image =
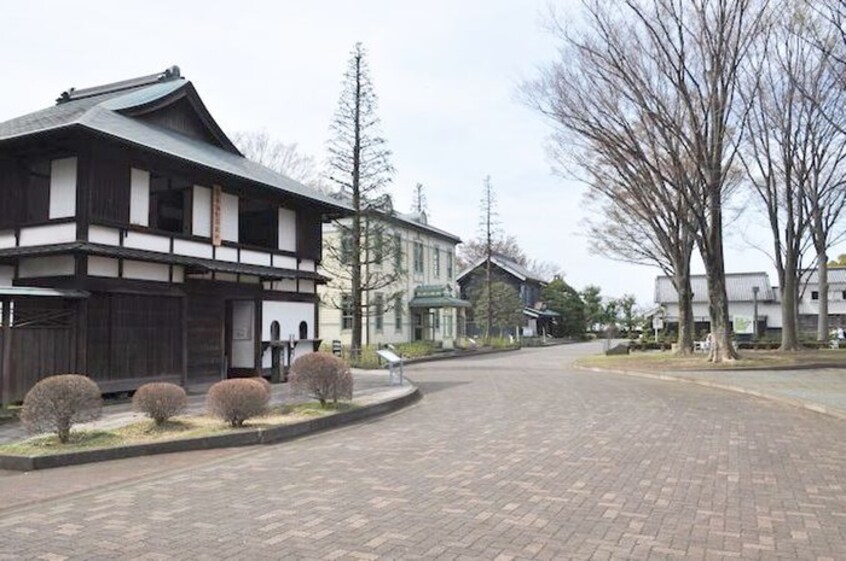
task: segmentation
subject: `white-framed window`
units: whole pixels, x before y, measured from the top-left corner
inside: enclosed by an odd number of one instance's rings
[[[414,273],[418,274],[422,274],[424,271],[424,250],[422,242],[415,241],[413,246],[414,268]]]
[[[454,271],[454,257],[452,252],[447,252],[446,267],[447,280],[452,280]]]
[[[374,318],[375,328],[377,332],[382,332],[384,328],[384,297],[382,293],[375,293],[374,296]]]
[[[340,311],[341,317],[341,329],[343,330],[352,329],[354,319],[351,294],[343,294],[341,297],[341,307]]]
[[[433,274],[436,278],[440,277],[440,249],[436,247],[433,250]]]
[[[394,327],[396,332],[401,332],[403,327],[403,306],[402,295],[395,296],[394,305]]]

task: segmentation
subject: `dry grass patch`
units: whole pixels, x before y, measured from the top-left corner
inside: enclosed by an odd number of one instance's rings
[[[322,408],[317,402],[292,405],[282,405],[272,406],[265,415],[245,421],[243,427],[233,428],[218,418],[206,415],[196,415],[175,417],[158,425],[152,420],[148,419],[110,430],[80,430],[72,431],[68,443],[62,444],[55,435],[44,435],[0,446],[0,454],[35,456],[83,451],[121,446],[204,437],[220,434],[246,431],[257,428],[267,428],[299,422],[315,417],[331,415],[339,412],[356,408],[354,403],[339,403],[337,407]]]

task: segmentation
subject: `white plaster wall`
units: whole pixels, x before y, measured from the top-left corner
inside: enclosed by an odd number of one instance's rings
[[[299,267],[300,270],[305,271],[314,272],[316,269],[315,262],[312,260],[307,260],[305,259],[300,262]]]
[[[271,254],[252,250],[242,249],[240,253],[241,257],[241,262],[244,263],[256,265],[271,266]]]
[[[233,301],[232,312],[232,349],[231,366],[237,368],[252,368],[255,366],[254,355],[254,337],[255,339],[253,314],[254,312],[254,302],[250,301]]]
[[[238,262],[238,250],[234,248],[220,246],[215,249],[215,258],[219,260],[230,262]]]
[[[51,161],[49,219],[71,217],[75,216],[76,212],[77,168],[77,157],[71,157]]]
[[[296,270],[297,266],[297,262],[296,258],[289,256],[273,255],[273,266],[277,268],[283,268],[287,269]]]
[[[120,245],[120,233],[117,229],[94,225],[89,226],[89,241],[102,244],[116,246]]]
[[[119,276],[119,260],[100,256],[88,256],[88,274],[92,276],[107,277],[115,278]]]
[[[64,223],[62,224],[51,224],[22,228],[20,234],[20,246],[33,246],[76,241],[76,223]]]
[[[758,307],[758,314],[759,320],[767,319],[767,324],[768,328],[782,328],[781,309],[779,303],[767,302],[759,302]],[[747,317],[754,317],[754,306],[752,302],[729,302],[729,316],[739,315]],[[693,314],[696,322],[709,322],[709,316],[708,305],[705,303],[693,303]],[[665,316],[668,321],[678,321],[679,313],[678,305],[675,302],[670,304],[665,304]]]
[[[313,294],[315,291],[315,282],[311,280],[299,280],[299,292]]]
[[[16,246],[17,241],[13,230],[9,230],[7,231],[0,231],[0,248],[11,248]]]
[[[239,201],[238,196],[226,193],[222,193],[221,198],[221,239],[228,241],[237,242],[239,231]]]
[[[185,274],[184,267],[175,265],[174,264],[172,278],[174,283],[183,283],[185,278]]]
[[[299,323],[304,320],[308,326],[308,339],[314,338],[314,303],[274,301],[263,301],[262,306],[262,331],[261,336],[263,341],[269,341],[271,336],[270,327],[273,321],[278,321],[280,325],[280,338],[287,341],[292,333],[295,340],[299,338]],[[269,349],[262,355],[262,367],[267,368],[271,367],[271,353]],[[295,358],[311,352],[311,346],[307,349],[301,348],[296,351]]]
[[[153,263],[137,261],[125,260],[123,264],[123,277],[132,279],[156,281],[165,282],[169,281],[169,267],[164,264]]]
[[[131,168],[131,187],[130,210],[130,223],[145,226],[149,226],[149,192],[150,176],[149,171]]]
[[[205,237],[211,237],[211,189],[194,184],[193,188],[192,231],[193,235]]]
[[[8,266],[0,266],[0,286],[8,287],[13,285],[14,275],[14,267]]]
[[[37,257],[29,258],[22,258],[19,263],[19,274],[20,278],[63,276],[73,275],[75,271],[75,265],[74,258],[69,255],[60,255],[58,256]]]
[[[124,246],[132,248],[141,249],[151,251],[166,253],[170,253],[170,237],[156,235],[138,232],[127,232],[124,241]]]
[[[212,259],[213,255],[213,245],[188,240],[174,239],[173,250],[175,254]]]
[[[292,251],[296,251],[296,212],[292,210],[280,207],[278,213],[278,246],[280,250]]]

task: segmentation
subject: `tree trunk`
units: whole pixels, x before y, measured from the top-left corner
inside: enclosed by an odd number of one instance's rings
[[[361,258],[361,208],[362,204],[360,188],[361,154],[361,57],[356,55],[356,88],[354,100],[354,132],[352,182],[352,203],[355,213],[352,220],[351,293],[353,320],[351,339],[351,352],[354,361],[360,356],[362,341],[362,299]]]
[[[780,351],[795,351],[799,349],[797,318],[795,313],[798,294],[798,287],[797,270],[788,262],[785,268],[780,289],[781,296],[782,333]]]
[[[689,263],[686,268],[680,268],[676,272],[675,277],[675,281],[678,298],[679,316],[677,346],[677,354],[682,355],[692,354],[693,350],[694,330],[694,322],[692,300],[692,292],[690,282]]]
[[[739,358],[731,342],[731,325],[729,316],[723,256],[722,251],[721,236],[719,236],[719,247],[710,255],[703,253],[703,260],[705,264],[707,278],[709,301],[709,314],[711,325],[710,351],[709,360],[716,363],[734,360]]]
[[[817,264],[818,272],[818,283],[819,297],[818,314],[817,341],[827,341],[829,337],[829,326],[828,285],[827,262],[828,260],[825,248],[818,250]]]

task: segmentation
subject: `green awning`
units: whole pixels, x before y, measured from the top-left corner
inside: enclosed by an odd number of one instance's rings
[[[471,302],[450,296],[437,296],[435,297],[416,297],[409,301],[409,308],[466,308],[471,306]]]

